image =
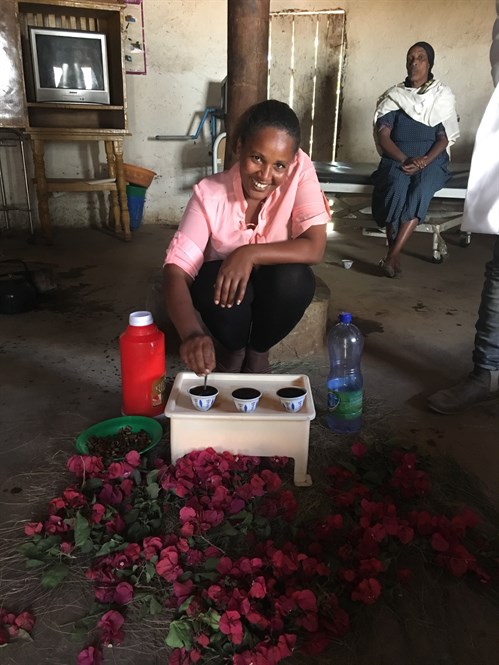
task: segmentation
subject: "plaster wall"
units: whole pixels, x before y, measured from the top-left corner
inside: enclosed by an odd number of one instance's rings
[[[271,11],[295,8],[310,10],[341,8],[346,10],[347,47],[344,80],[344,93],[338,160],[369,162],[377,159],[372,137],[371,121],[376,99],[385,89],[405,77],[405,56],[408,47],[417,40],[428,40],[436,50],[435,75],[451,86],[456,97],[461,123],[461,138],[453,150],[454,161],[469,160],[477,127],[492,90],[488,55],[495,12],[495,0],[419,0],[415,3],[403,0],[346,0],[336,3],[314,0],[271,0]],[[186,135],[195,133],[204,108],[220,105],[220,83],[226,75],[227,0],[144,0],[145,35],[147,54],[147,75],[128,75],[127,80],[130,137],[125,141],[125,160],[154,170],[158,174],[147,193],[143,223],[179,222],[193,184],[211,171],[210,136],[208,123],[198,140],[152,141],[155,135]],[[52,144],[47,151],[47,171],[62,177],[81,175],[88,177],[99,170],[105,162],[104,155],[96,152],[95,146]],[[53,198],[50,204],[54,224],[83,226],[98,222],[105,204],[101,195],[65,194]]]

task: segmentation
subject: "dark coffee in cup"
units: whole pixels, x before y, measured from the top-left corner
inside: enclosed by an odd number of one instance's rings
[[[201,396],[206,397],[215,395],[217,393],[217,389],[215,387],[208,385],[206,387],[203,385],[198,385],[200,386],[195,386],[189,389],[189,393],[196,396]]]
[[[306,389],[299,387],[285,387],[277,390],[277,395],[282,398],[288,399],[292,399],[301,397],[307,393]]]
[[[243,388],[245,387],[234,390],[232,393],[232,397],[236,399],[245,400],[257,399],[261,395],[260,391],[254,388]]]

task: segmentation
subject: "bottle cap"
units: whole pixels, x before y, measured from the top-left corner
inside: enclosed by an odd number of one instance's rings
[[[352,314],[348,312],[341,312],[339,315],[338,320],[342,323],[351,323],[352,319]]]
[[[129,325],[139,327],[145,326],[149,325],[153,323],[153,317],[150,311],[139,311],[137,312],[130,313],[129,318]]]

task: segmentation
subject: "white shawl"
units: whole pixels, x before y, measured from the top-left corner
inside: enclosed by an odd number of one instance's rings
[[[401,83],[391,87],[382,95],[378,102],[374,117],[374,125],[380,117],[391,111],[402,110],[411,118],[432,128],[442,122],[449,142],[448,147],[455,143],[460,134],[458,124],[458,118],[455,107],[455,98],[450,88],[438,80],[434,80],[423,94],[418,94],[419,88],[407,88]]]

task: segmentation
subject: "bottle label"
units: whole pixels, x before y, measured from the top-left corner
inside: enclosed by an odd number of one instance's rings
[[[328,390],[328,414],[334,414],[335,419],[336,418],[347,420],[353,420],[358,418],[362,415],[363,395],[363,390],[349,391]]]
[[[153,407],[161,406],[166,402],[165,398],[166,386],[166,376],[165,375],[155,380],[152,384],[152,391],[151,395],[152,399],[151,402]]]

